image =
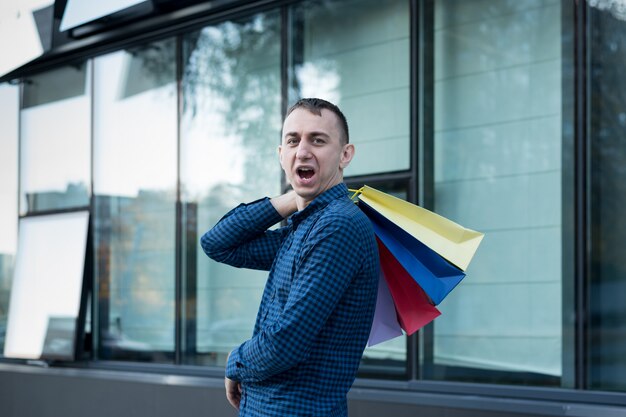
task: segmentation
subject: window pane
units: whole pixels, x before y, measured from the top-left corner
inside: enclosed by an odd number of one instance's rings
[[[217,222],[226,212],[240,203],[252,201],[264,196],[274,196],[280,194],[281,174],[277,152],[282,124],[281,117],[280,22],[279,13],[267,13],[234,22],[226,22],[186,36],[183,41],[185,67],[183,82],[184,109],[181,130],[181,178],[184,219],[183,258],[186,295],[184,349],[186,363],[222,365],[225,361],[225,355],[251,335],[267,272],[233,268],[210,260],[203,252],[199,244],[199,237]]]
[[[410,168],[409,121],[409,71],[410,67],[409,38],[409,2],[405,0],[395,0],[382,2],[376,0],[310,2],[293,12],[292,58],[294,90],[291,94],[291,102],[300,97],[320,97],[338,104],[347,117],[350,128],[350,141],[356,144],[357,154],[346,171],[347,176],[406,170]]]
[[[499,1],[490,3],[436,0],[434,14],[434,208],[436,212],[465,226],[485,233],[485,237],[462,283],[440,306],[442,314],[425,335],[424,376],[436,379],[559,385],[563,370],[563,284],[573,277],[564,275],[563,265],[574,261],[562,249],[563,234],[568,225],[562,224],[562,172],[572,167],[562,165],[563,122],[562,91],[561,5],[559,1],[523,2]]]
[[[590,277],[590,324],[589,384],[590,388],[597,389],[626,391],[626,304],[623,299],[626,292],[626,267],[625,260],[626,223],[623,218],[626,205],[626,125],[626,82],[623,69],[626,58],[626,23],[623,12],[609,7],[607,2],[590,1],[589,17],[590,25],[590,95],[589,106],[590,124],[589,129],[590,157],[590,238],[591,244]]]
[[[91,115],[89,85],[90,77],[88,65],[84,64],[64,67],[28,78],[24,83],[21,116],[21,140],[20,163],[21,189],[20,213],[24,214],[36,211],[88,206],[89,202],[90,172],[90,139]]]
[[[30,359],[58,359],[73,360],[75,351],[75,336],[82,291],[89,214],[86,210],[79,212],[27,217],[20,220],[18,247],[14,281],[12,289],[4,354],[8,357]]]
[[[4,349],[4,343],[6,330],[9,299],[17,244],[17,228],[18,210],[17,206],[18,180],[18,134],[19,88],[11,85],[3,84],[0,87],[0,126],[2,126],[2,134],[0,138],[0,229],[3,233],[0,233],[0,356]]]
[[[96,58],[94,64],[94,122],[95,266],[99,296],[99,353],[102,358],[128,358],[138,360],[170,361],[174,350],[175,230],[175,214],[177,163],[177,109],[175,73],[175,41],[167,40],[117,52]]]

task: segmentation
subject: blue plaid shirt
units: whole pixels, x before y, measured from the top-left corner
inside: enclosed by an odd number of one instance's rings
[[[347,416],[346,395],[354,380],[370,331],[375,306],[379,273],[377,248],[370,221],[348,197],[348,190],[344,184],[339,184],[321,194],[306,207],[289,218],[287,226],[274,230],[267,229],[282,219],[267,198],[248,204],[242,204],[224,216],[216,226],[201,238],[203,250],[214,260],[236,266],[270,271],[258,313],[252,338],[232,351],[226,367],[226,377],[242,382],[243,392],[240,407],[240,416]]]

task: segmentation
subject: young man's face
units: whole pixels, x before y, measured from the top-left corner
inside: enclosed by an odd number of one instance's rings
[[[322,108],[321,116],[316,115],[303,108],[296,108],[286,119],[283,126],[282,144],[279,148],[280,161],[288,181],[298,196],[298,208],[301,210],[320,194],[343,181],[343,170],[349,163],[354,153],[354,145],[342,143],[338,117],[331,111]]]

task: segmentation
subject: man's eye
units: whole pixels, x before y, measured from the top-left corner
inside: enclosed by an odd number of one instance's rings
[[[286,142],[289,145],[297,144],[298,142],[299,141],[295,138],[288,138]]]
[[[320,138],[314,138],[313,141],[313,143],[318,144],[323,144],[325,143],[324,139]]]

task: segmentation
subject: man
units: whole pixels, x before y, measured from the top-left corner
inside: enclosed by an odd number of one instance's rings
[[[289,109],[283,128],[279,157],[281,165],[293,190],[277,197],[240,205],[224,216],[200,241],[204,250],[214,260],[236,266],[270,271],[258,313],[252,338],[232,351],[227,360],[225,384],[228,401],[240,411],[240,416],[347,416],[346,395],[352,384],[369,335],[376,299],[379,268],[375,238],[369,221],[348,196],[348,191],[343,182],[343,172],[354,156],[354,145],[350,144],[346,118],[335,105],[320,99],[302,99]],[[267,228],[288,217],[288,225],[274,231]]]

